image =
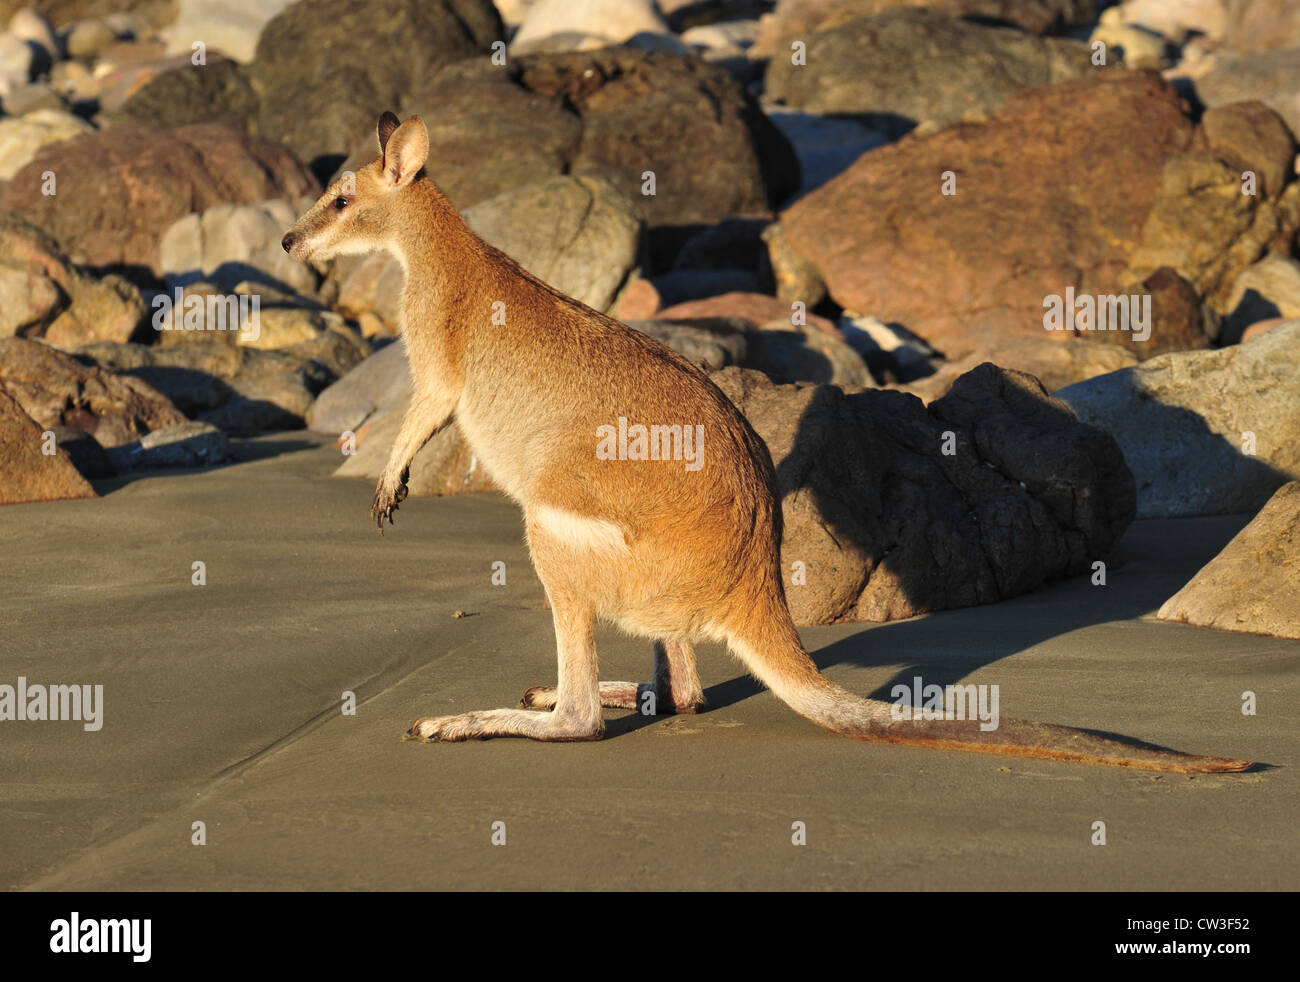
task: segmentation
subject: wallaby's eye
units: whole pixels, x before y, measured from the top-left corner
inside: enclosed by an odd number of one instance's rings
[[[341,211],[348,205],[349,199],[343,196],[338,196],[333,203],[335,209]]]

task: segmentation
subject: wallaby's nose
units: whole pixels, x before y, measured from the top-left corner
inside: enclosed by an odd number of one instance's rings
[[[281,242],[282,247],[287,254],[290,251],[297,240],[297,236],[295,232],[291,230],[284,235]]]

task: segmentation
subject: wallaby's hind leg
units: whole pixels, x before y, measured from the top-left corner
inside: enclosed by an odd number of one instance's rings
[[[497,709],[436,718],[428,717],[417,720],[407,733],[407,738],[429,742],[446,742],[498,736],[519,736],[545,741],[575,741],[599,739],[604,730],[597,679],[597,662],[593,631],[594,614],[590,605],[567,596],[551,593],[551,598],[557,642],[559,673],[553,712],[545,713],[524,709]]]
[[[654,646],[654,680],[649,686],[630,682],[599,682],[600,704],[606,708],[641,709],[645,691],[654,691],[656,714],[663,714],[671,707],[676,714],[693,714],[706,704],[696,670],[693,648],[689,643],[678,641],[655,641]],[[551,709],[555,706],[557,689],[550,686],[536,686],[527,690],[519,702],[521,706],[536,709]]]

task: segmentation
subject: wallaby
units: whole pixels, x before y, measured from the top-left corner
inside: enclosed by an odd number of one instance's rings
[[[705,705],[691,643],[724,640],[749,671],[795,711],[830,731],[869,740],[1180,772],[1240,771],[1249,761],[1193,756],[1053,725],[1004,719],[996,730],[981,730],[978,719],[896,719],[889,703],[859,698],[824,678],[802,645],[788,609],[780,569],[782,515],[774,468],[765,443],[705,373],[661,343],[560,293],[475,235],[424,170],[429,144],[424,122],[386,112],[378,120],[379,159],[329,187],[283,238],[283,249],[299,261],[389,249],[405,269],[401,332],[409,357],[413,399],[374,495],[372,517],[382,530],[407,494],[408,467],[419,448],[452,419],[497,486],[522,507],[531,557],[551,605],[558,649],[558,686],[529,688],[519,706],[416,720],[405,736],[428,742],[516,735],[546,741],[595,740],[603,735],[602,707],[634,709],[651,692],[660,710],[691,714]],[[599,682],[593,626],[598,618],[655,641],[652,683]],[[636,426],[659,442],[651,448],[623,442]]]

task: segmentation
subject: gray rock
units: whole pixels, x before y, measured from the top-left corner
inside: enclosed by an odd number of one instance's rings
[[[199,467],[212,465],[225,460],[228,449],[228,438],[218,427],[209,422],[189,421],[151,432],[138,441],[116,447],[108,451],[108,458],[117,473],[121,474],[131,470],[141,470],[171,467]]]
[[[159,247],[159,265],[170,288],[185,287],[203,280],[226,290],[233,290],[239,283],[249,281],[309,296],[315,292],[319,278],[311,266],[288,257],[280,243],[285,231],[297,218],[295,207],[285,200],[272,200],[253,205],[219,204],[201,213],[192,213],[177,221],[163,233]]]
[[[1262,101],[1285,121],[1293,137],[1300,137],[1300,48],[1287,48],[1226,60],[1195,82],[1196,95],[1209,107],[1254,100]]]
[[[1069,386],[1055,394],[1083,420],[1107,429],[1119,443],[1137,483],[1139,518],[1179,517],[1256,511],[1285,481],[1300,479],[1300,320],[1276,327],[1244,343],[1215,350],[1170,353],[1138,365]]]
[[[311,430],[336,436],[346,431],[355,431],[372,418],[392,412],[408,399],[410,386],[409,366],[403,342],[397,341],[387,345],[365,359],[320,394],[307,416],[307,424]]]
[[[988,27],[953,19],[931,10],[907,8],[850,21],[806,37],[806,65],[794,64],[792,57],[774,57],[769,64],[765,80],[767,97],[805,111],[819,113],[861,114],[882,124],[897,136],[920,123],[926,131],[955,122],[986,119],[1016,90],[1041,86],[1091,72],[1088,46],[1072,40],[1033,37],[1018,30]]]

